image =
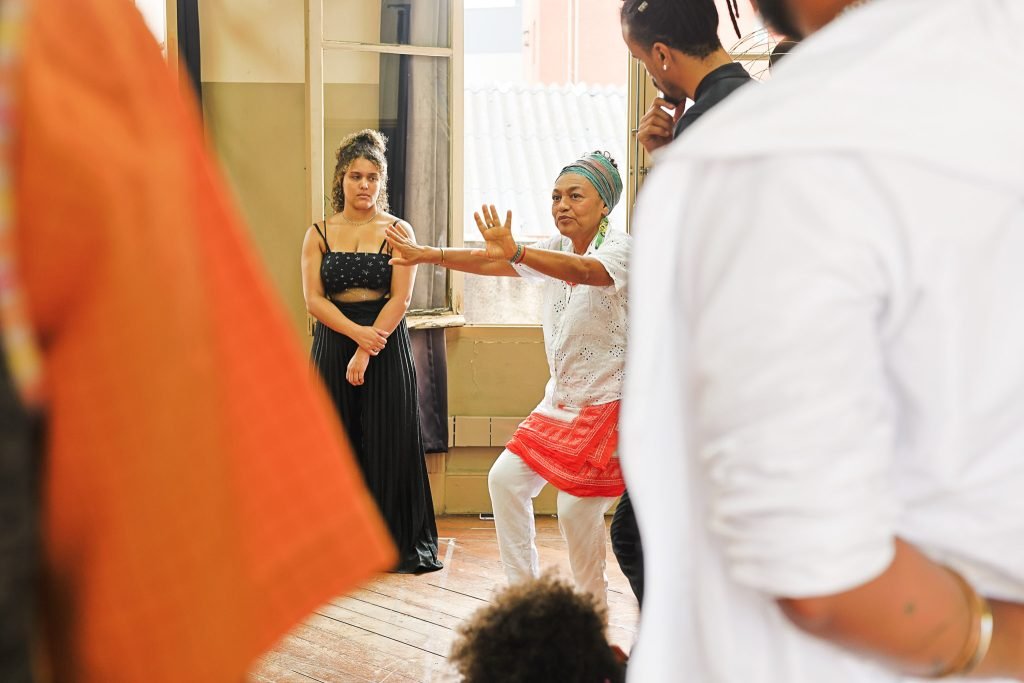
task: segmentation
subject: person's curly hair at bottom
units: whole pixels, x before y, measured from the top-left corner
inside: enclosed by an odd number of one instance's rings
[[[625,680],[625,668],[608,643],[605,632],[607,613],[590,594],[577,593],[568,583],[546,573],[541,578],[512,585],[500,593],[491,604],[479,610],[458,628],[459,637],[453,647],[450,658],[466,683],[620,683]]]

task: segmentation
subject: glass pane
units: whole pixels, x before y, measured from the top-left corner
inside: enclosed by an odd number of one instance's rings
[[[503,215],[509,208],[513,213],[513,231],[517,238],[530,243],[557,234],[551,211],[551,189],[559,170],[588,151],[607,150],[617,162],[625,184],[627,177],[627,108],[628,52],[622,40],[619,18],[620,0],[589,0],[584,3],[474,0],[465,4],[464,202],[460,224],[468,247],[480,244],[480,235],[471,215],[484,202],[495,204]],[[464,296],[466,320],[472,323],[539,323],[541,282],[466,276]],[[613,226],[624,229],[626,201],[621,201],[610,217]]]
[[[323,33],[325,39],[368,43],[411,45],[425,47],[451,47],[450,0],[325,0],[323,6]]]
[[[584,154],[596,150],[607,150],[615,160],[622,175],[626,174],[627,115],[625,86],[578,86],[568,84],[540,87],[499,85],[477,85],[465,90],[464,145],[465,182],[464,201],[464,239],[468,242],[481,239],[471,215],[485,202],[495,204],[503,215],[509,208],[513,213],[513,230],[518,240],[535,241],[558,234],[551,213],[551,192],[556,178],[561,169]],[[619,202],[610,217],[611,223],[622,226],[625,214],[625,203]]]
[[[492,277],[467,274],[464,281],[464,315],[467,321],[476,324],[497,324],[540,325],[542,321],[541,305],[543,293],[543,282],[509,277]]]
[[[335,51],[329,51],[324,54],[325,164],[324,213],[332,212],[329,199],[335,168],[337,146],[345,135],[366,128],[376,128],[388,137],[388,193],[391,213],[410,222],[420,244],[447,245],[450,197],[450,110],[448,98],[449,59],[443,58]],[[418,270],[411,310],[442,308],[448,306],[446,269],[422,265]]]

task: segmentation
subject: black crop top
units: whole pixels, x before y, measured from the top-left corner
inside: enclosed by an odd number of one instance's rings
[[[327,249],[322,258],[320,273],[325,293],[329,297],[351,288],[363,288],[380,291],[390,290],[392,271],[392,267],[388,262],[391,257],[391,249],[385,251],[386,241],[382,242],[378,252],[337,252],[331,250],[324,233],[315,225]]]

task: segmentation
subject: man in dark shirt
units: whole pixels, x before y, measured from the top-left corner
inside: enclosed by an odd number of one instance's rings
[[[639,125],[636,136],[649,153],[670,142],[681,134],[701,116],[741,86],[752,80],[744,68],[733,61],[718,39],[718,14],[714,0],[626,0],[620,10],[623,37],[632,55],[643,63],[662,96],[655,99]],[[688,98],[695,103],[684,112],[683,105]]]
[[[621,24],[623,37],[632,55],[644,64],[662,96],[655,98],[650,108],[641,120],[636,133],[637,139],[649,153],[667,144],[680,135],[701,116],[736,90],[752,80],[744,68],[732,60],[718,38],[719,17],[714,0],[625,0],[621,9]],[[638,600],[642,604],[644,586],[642,545],[636,520],[627,490],[622,496],[616,509],[611,526],[612,549]],[[689,98],[695,103],[684,112],[684,103]]]

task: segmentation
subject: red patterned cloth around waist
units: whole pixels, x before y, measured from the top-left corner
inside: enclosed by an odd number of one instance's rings
[[[581,497],[616,497],[625,489],[617,453],[620,400],[608,403],[586,407],[569,422],[534,412],[521,423],[508,443],[507,448],[521,458],[535,471],[560,490]]]

